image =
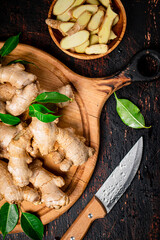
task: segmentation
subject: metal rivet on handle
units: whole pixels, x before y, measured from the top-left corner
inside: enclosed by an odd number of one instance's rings
[[[92,218],[93,216],[90,212],[88,215],[88,218]]]
[[[75,240],[75,237],[73,236],[69,239],[71,240]]]

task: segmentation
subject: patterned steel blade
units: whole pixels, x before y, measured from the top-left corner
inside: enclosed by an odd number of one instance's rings
[[[95,195],[102,203],[106,209],[108,214],[113,207],[124,193],[131,183],[139,167],[142,156],[143,146],[143,138],[141,137],[137,142],[122,160],[112,173],[107,179],[102,186]]]

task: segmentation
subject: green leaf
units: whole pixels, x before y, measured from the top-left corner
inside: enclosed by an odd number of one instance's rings
[[[11,37],[7,39],[0,51],[1,58],[2,57],[3,57],[7,55],[15,49],[19,42],[19,40],[20,32],[18,35],[14,36]]]
[[[117,104],[116,109],[118,114],[123,122],[128,126],[132,128],[138,129],[143,128],[150,128],[151,126],[150,127],[146,127],[145,125],[145,121],[143,116],[140,112],[140,109],[134,104],[130,101],[126,99],[118,99],[118,98],[115,92],[114,94],[116,99]]]
[[[37,117],[37,119],[41,121],[46,123],[54,121],[57,118],[61,116],[56,116],[52,114],[48,114],[50,113],[54,113],[54,112],[49,110],[49,109],[44,106],[40,104],[33,104],[29,106],[29,115],[32,117]]]
[[[17,117],[13,116],[9,114],[4,114],[0,113],[0,120],[5,123],[11,125],[18,125],[16,124],[20,123],[20,119]]]
[[[26,235],[28,235],[31,239],[36,240],[42,240],[44,231],[44,228],[42,223],[39,218],[38,219],[35,215],[28,213],[22,213],[21,220],[21,226]]]
[[[16,63],[20,63],[24,65],[29,64],[31,64],[37,67],[39,67],[37,65],[31,62],[25,60],[17,59],[12,61],[11,61],[6,65],[10,65]]]
[[[19,215],[17,207],[15,204],[13,204],[6,203],[1,207],[0,212],[0,228],[3,235],[3,239],[4,239],[6,235],[14,229],[17,224],[19,217]]]
[[[35,100],[36,102],[47,103],[53,103],[66,102],[72,99],[69,98],[65,95],[61,94],[57,92],[44,92],[40,94],[40,96],[39,94]]]

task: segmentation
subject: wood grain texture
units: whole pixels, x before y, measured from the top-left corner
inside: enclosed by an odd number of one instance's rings
[[[150,83],[138,83],[125,87],[117,92],[118,97],[128,98],[136,104],[141,110],[146,120],[146,124],[153,126],[148,130],[134,130],[127,127],[120,120],[115,110],[115,98],[111,96],[103,108],[100,120],[100,150],[96,167],[93,175],[85,191],[73,207],[59,218],[46,226],[44,240],[59,239],[66,231],[112,171],[131,147],[138,139],[142,134],[144,137],[144,153],[140,169],[134,181],[126,193],[106,218],[95,221],[91,227],[84,240],[151,240],[160,240],[160,194],[159,190],[160,182],[160,166],[159,162],[160,154],[160,122],[160,81]],[[74,59],[59,50],[50,37],[45,21],[52,1],[48,0],[16,1],[2,0],[0,11],[0,41],[4,41],[9,36],[22,32],[20,42],[37,47],[49,53],[61,61],[75,72],[84,76],[93,77],[102,77],[111,75],[124,67],[135,53],[144,48],[152,48],[160,51],[160,31],[159,27],[160,17],[159,11],[160,7],[160,1],[156,0],[136,0],[132,1],[122,0],[124,6],[127,14],[127,27],[125,35],[121,43],[112,53],[100,59],[89,61]],[[26,240],[29,238],[23,233],[6,236],[6,239]]]

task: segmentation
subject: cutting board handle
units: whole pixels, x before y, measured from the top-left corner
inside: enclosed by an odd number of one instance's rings
[[[93,197],[86,207],[84,209],[80,214],[76,220],[75,220],[71,226],[63,236],[61,239],[62,240],[82,240],[86,234],[93,221],[99,218],[104,218],[107,213],[105,209],[98,199],[95,197]]]

